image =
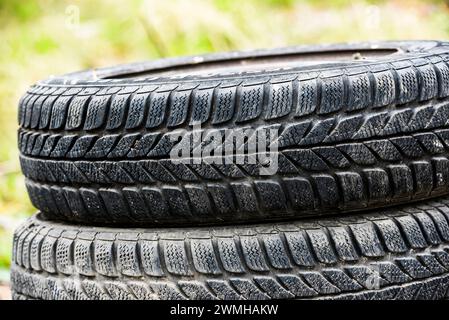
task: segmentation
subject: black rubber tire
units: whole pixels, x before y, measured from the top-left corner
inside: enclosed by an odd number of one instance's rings
[[[53,219],[88,223],[173,225],[262,222],[388,206],[447,194],[449,185],[449,162],[447,149],[449,145],[449,44],[437,42],[402,42],[292,48],[163,60],[76,73],[41,82],[29,89],[19,104],[21,164],[33,204]],[[220,130],[250,128],[257,130],[273,128],[277,131],[279,170],[273,175],[261,175],[260,169],[268,164],[210,164],[204,160],[199,165],[174,162],[169,156],[172,147],[182,145],[191,135],[194,122],[202,123],[202,129]],[[353,53],[355,57],[366,56],[370,59],[327,63],[323,59],[347,57]],[[312,65],[291,66],[297,57],[316,62]],[[177,129],[187,129],[180,142],[170,142]],[[245,72],[234,72],[253,61],[262,63]],[[285,63],[284,69],[273,63]],[[234,66],[229,73],[220,72]],[[211,142],[206,136],[202,144]]]
[[[15,232],[11,276],[13,296],[19,298],[56,299],[291,299],[307,298],[334,299],[443,299],[449,295],[449,196],[433,201],[426,201],[416,205],[406,205],[383,212],[374,212],[337,218],[305,220],[287,223],[223,227],[152,229],[129,229],[85,227],[45,221],[38,215],[30,219]]]

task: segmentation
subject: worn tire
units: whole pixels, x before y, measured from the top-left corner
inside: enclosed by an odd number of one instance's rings
[[[16,298],[57,299],[299,299],[303,298],[338,299],[443,299],[449,295],[449,196],[433,201],[426,201],[416,205],[407,205],[386,211],[323,219],[303,220],[290,223],[266,224],[242,226],[157,229],[127,229],[86,227],[45,221],[38,215],[30,219],[15,232],[11,273],[12,290]]]
[[[188,58],[170,59],[76,73],[43,81],[30,88],[19,103],[19,141],[21,164],[33,204],[52,219],[88,223],[173,225],[260,222],[381,207],[448,194],[449,183],[449,64],[449,44],[437,42],[390,43],[291,48],[243,53],[232,53]],[[212,144],[212,134],[228,129],[254,129],[259,132],[268,128],[275,129],[279,149],[276,155],[279,170],[273,175],[262,175],[261,170],[268,163],[210,164],[204,158],[200,163],[188,164],[173,161],[169,152],[190,140],[193,123],[201,123],[204,136],[202,147]],[[358,52],[369,59],[324,63],[326,59],[346,57]],[[310,65],[291,65],[297,57],[315,62]],[[251,65],[252,61],[261,62],[249,70],[237,72],[244,63]],[[170,140],[181,129],[185,130],[179,140]],[[187,158],[193,157],[196,148],[188,148]],[[248,142],[233,149],[246,150]],[[400,50],[393,54],[385,54],[394,49]]]

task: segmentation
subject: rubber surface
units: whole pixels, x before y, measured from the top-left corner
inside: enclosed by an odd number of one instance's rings
[[[19,141],[22,169],[28,180],[27,185],[33,204],[53,219],[99,224],[174,225],[260,222],[388,206],[447,194],[449,183],[449,163],[447,149],[449,145],[449,45],[441,42],[403,42],[320,47],[304,47],[164,60],[72,74],[38,83],[25,94],[19,105]],[[200,163],[187,164],[174,161],[170,156],[172,149],[187,145],[191,138],[200,132],[205,134],[201,142],[188,147],[187,158],[195,158],[195,150],[215,144],[224,145],[225,141],[212,139],[215,133],[230,129],[263,131],[268,128],[276,132],[278,171],[273,175],[262,175],[261,171],[268,163],[225,164],[224,158],[214,154],[213,159],[221,159],[223,164],[211,163],[204,157]],[[246,62],[261,56],[280,60],[295,54],[314,54],[346,52],[370,52],[372,46],[385,51],[396,48],[399,52],[359,60],[291,67],[223,73],[189,74],[185,69],[242,60]],[[249,139],[233,146],[234,150],[249,150]],[[200,123],[201,130],[193,132],[193,125]],[[179,140],[171,138],[183,129]]]
[[[339,218],[306,220],[288,223],[219,227],[156,229],[125,229],[84,227],[45,221],[39,216],[30,219],[14,234],[13,263],[11,270],[11,282],[14,298],[59,299],[298,299],[443,299],[449,295],[449,196],[433,201],[427,201],[414,205],[406,205],[385,211],[343,216]]]

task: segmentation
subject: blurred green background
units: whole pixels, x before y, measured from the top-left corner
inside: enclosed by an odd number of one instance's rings
[[[16,143],[16,106],[19,98],[29,85],[42,78],[81,69],[160,57],[202,53],[227,50],[282,46],[309,43],[391,39],[449,39],[449,0],[330,0],[209,0],[134,0],[128,1],[94,0],[87,1],[15,0],[0,0],[0,281],[7,278],[11,247],[12,229],[34,211],[26,195],[23,178],[20,173]]]

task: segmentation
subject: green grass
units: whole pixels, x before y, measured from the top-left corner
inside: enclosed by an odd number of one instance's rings
[[[28,86],[38,80],[49,76],[86,68],[168,56],[195,54],[217,51],[293,45],[308,43],[350,41],[380,39],[404,39],[449,38],[449,17],[448,0],[419,1],[415,0],[333,0],[248,0],[244,1],[226,0],[143,0],[117,1],[105,0],[83,1],[29,0],[25,1],[1,0],[0,6],[0,218],[7,216],[14,221],[29,215],[34,211],[26,195],[23,178],[20,173],[16,143],[16,107],[18,99]],[[12,228],[0,225],[0,269],[9,267]]]

